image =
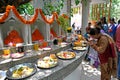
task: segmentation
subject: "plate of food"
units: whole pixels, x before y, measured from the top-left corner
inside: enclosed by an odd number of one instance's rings
[[[25,63],[17,65],[16,65],[8,70],[6,73],[6,77],[11,80],[11,79],[14,80],[22,80],[26,78],[31,76],[36,73],[37,69],[35,65],[36,64],[30,63]]]
[[[67,46],[67,43],[66,42],[63,42],[59,44],[61,46],[59,47],[63,47]]]
[[[50,47],[46,47],[42,49],[45,51],[48,51],[52,49]]]
[[[61,45],[67,45],[67,43],[66,42],[62,42]]]
[[[70,51],[62,51],[56,54],[58,58],[68,60],[68,59],[72,59],[75,58],[76,54],[74,52]]]
[[[58,61],[55,55],[53,54],[49,56],[45,56],[44,58],[38,60],[37,63],[38,68],[47,69],[49,69],[57,66],[58,65]]]
[[[84,47],[74,47],[71,49],[80,51],[84,51],[88,48]]]
[[[12,53],[11,55],[11,59],[12,57],[14,59],[23,57],[25,54],[23,53]]]

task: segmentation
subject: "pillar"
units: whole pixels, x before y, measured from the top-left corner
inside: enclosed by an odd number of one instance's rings
[[[71,0],[67,0],[67,14],[70,18],[71,14]],[[72,24],[70,22],[72,21],[70,20],[69,19],[69,24]]]
[[[92,0],[83,0],[85,1],[82,0],[82,19],[81,30],[82,34],[85,34],[86,33],[86,29],[85,29],[88,24],[88,23],[89,19],[88,21],[89,15],[90,2]],[[87,2],[86,3],[86,1],[87,1]]]

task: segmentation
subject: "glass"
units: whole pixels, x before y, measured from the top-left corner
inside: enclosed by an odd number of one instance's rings
[[[24,52],[24,46],[18,46],[18,52],[20,53]]]
[[[58,44],[62,43],[62,38],[58,38]]]
[[[39,48],[39,44],[37,43],[35,43],[33,47],[34,47],[34,50],[38,50]]]
[[[58,44],[58,40],[56,39],[54,39],[53,44],[56,45]]]
[[[4,55],[9,55],[10,53],[10,49],[4,49],[3,52]]]

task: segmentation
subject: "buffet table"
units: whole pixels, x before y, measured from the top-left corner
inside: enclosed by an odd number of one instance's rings
[[[58,59],[58,65],[52,68],[48,69],[42,69],[37,67],[37,72],[33,75],[23,80],[62,80],[76,69],[81,63],[84,58],[85,54],[86,54],[86,50],[84,51],[75,51],[76,55],[77,56],[73,59],[69,60],[64,60]],[[34,63],[36,64],[38,59],[49,55],[54,53],[55,54],[63,50],[70,50],[74,51],[71,48],[71,44],[66,45],[68,46],[62,47],[55,45],[52,46],[52,50],[48,51],[32,51],[28,53],[25,54],[25,56],[19,59],[10,59],[7,61],[6,59],[6,62],[4,62],[5,60],[2,61],[1,59],[0,66],[1,64],[0,69],[3,70],[8,70],[9,68],[14,66],[18,64],[27,63]],[[6,80],[8,80],[7,78]]]

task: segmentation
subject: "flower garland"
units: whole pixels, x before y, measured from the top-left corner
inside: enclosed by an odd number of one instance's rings
[[[55,16],[53,14],[52,19],[51,17],[48,21],[47,19],[43,13],[41,8],[40,10],[39,8],[40,12],[40,13],[44,21],[49,24],[52,24],[54,20]]]
[[[37,9],[35,10],[35,14],[30,20],[26,20],[22,17],[19,15],[19,13],[15,7],[16,6],[12,6],[8,5],[6,8],[6,11],[2,17],[0,17],[0,21],[1,23],[5,21],[8,17],[10,12],[10,10],[12,10],[18,19],[25,24],[31,24],[35,22],[38,16],[39,11],[42,18],[46,23],[51,24],[54,22],[55,19],[55,17],[58,23],[59,24],[60,24],[57,19],[58,19],[58,14],[55,12],[53,13],[52,18],[48,19],[47,19],[42,10],[43,9]],[[65,18],[68,18],[68,16],[64,14],[61,15]]]
[[[0,17],[0,23],[4,22],[8,16],[10,12],[11,6],[7,6],[6,9],[6,11],[2,17]]]
[[[40,9],[37,9],[36,8],[34,17],[29,20],[26,20],[20,16],[18,12],[14,6],[13,5],[12,9],[17,18],[23,22],[25,24],[30,24],[34,23],[38,16],[38,10]]]

